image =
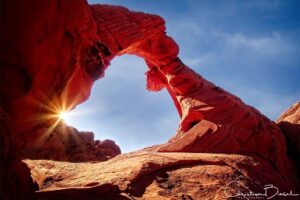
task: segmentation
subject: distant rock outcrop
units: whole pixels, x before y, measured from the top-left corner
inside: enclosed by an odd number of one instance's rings
[[[295,162],[297,167],[296,167],[298,174],[298,178],[300,181],[300,101],[299,101],[289,108],[283,113],[281,115],[276,121],[276,122],[282,131],[286,138],[288,154],[290,155]],[[299,188],[300,190],[300,186],[299,184]]]
[[[88,99],[94,82],[103,76],[112,59],[123,54],[131,54],[143,57],[149,68],[146,74],[147,88],[151,91],[158,91],[164,88],[170,93],[181,119],[177,134],[166,143],[128,154],[121,155],[104,162],[88,163],[79,163],[33,160],[26,160],[32,171],[32,175],[39,185],[40,191],[35,195],[42,198],[73,197],[87,197],[110,199],[173,199],[201,199],[201,197],[225,199],[237,193],[250,191],[263,192],[265,184],[272,184],[283,192],[295,191],[297,185],[295,165],[288,156],[284,134],[278,126],[255,109],[243,103],[240,99],[209,82],[187,66],[178,58],[179,48],[173,39],[166,35],[165,21],[156,15],[130,11],[125,7],[105,5],[88,5],[85,0],[42,1],[38,0],[17,1],[3,0],[1,4],[1,50],[0,105],[10,122],[1,119],[5,124],[1,138],[4,144],[0,146],[1,158],[1,186],[5,184],[5,180],[22,180],[21,184],[17,181],[10,181],[6,190],[1,190],[1,197],[24,197],[32,194],[34,187],[26,167],[20,167],[21,155],[36,159],[51,159],[80,162],[85,161],[108,160],[121,152],[112,140],[94,141],[92,132],[79,132],[73,128],[62,125],[57,113],[72,109],[77,105]],[[227,197],[224,191],[224,186],[228,185],[232,186]],[[297,139],[297,134],[293,132],[285,134]],[[281,129],[286,132],[285,126],[280,124]]]
[[[118,145],[116,145],[114,141],[110,140],[99,141],[99,140],[94,141],[94,133],[90,132],[78,132],[75,128],[68,126],[63,123],[61,123],[50,132],[49,133],[48,128],[40,129],[37,132],[31,139],[25,142],[23,153],[23,158],[34,159],[47,159],[59,161],[81,162],[90,161],[104,161],[119,155],[121,151]]]
[[[276,121],[276,122],[279,126],[283,132],[285,136],[291,144],[294,147],[298,149],[298,155],[300,155],[300,101],[299,101],[292,106],[283,113],[281,115]]]

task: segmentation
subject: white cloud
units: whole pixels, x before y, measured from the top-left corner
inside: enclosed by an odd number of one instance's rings
[[[213,35],[222,40],[226,42],[228,46],[230,46],[233,48],[242,48],[255,51],[260,54],[264,55],[271,56],[277,55],[285,52],[290,51],[290,46],[286,41],[282,39],[282,37],[280,33],[274,32],[272,34],[265,36],[249,36],[243,33],[233,33],[231,34],[220,31],[212,31]]]
[[[276,92],[272,92],[265,89],[263,89],[257,86],[255,87],[249,87],[238,84],[232,88],[232,92],[239,97],[247,104],[252,106],[259,110],[260,112],[268,117],[272,120],[276,120],[280,115],[282,113],[288,108],[294,104],[297,99],[299,99],[300,93],[300,91],[295,91],[295,93],[291,95],[283,96],[280,91]]]
[[[201,66],[202,67],[206,66],[207,64],[212,63],[210,62],[216,58],[216,54],[214,53],[206,53],[202,55],[201,55],[198,57],[196,57],[184,58],[184,63],[190,67],[192,68]]]

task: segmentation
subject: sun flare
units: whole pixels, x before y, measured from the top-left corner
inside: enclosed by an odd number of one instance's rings
[[[66,120],[69,115],[68,112],[64,111],[61,111],[59,114],[59,118],[62,120]]]

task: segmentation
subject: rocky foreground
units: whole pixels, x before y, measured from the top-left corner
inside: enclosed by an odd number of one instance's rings
[[[25,162],[31,169],[33,179],[38,182],[40,189],[37,193],[37,198],[86,199],[177,199],[226,199],[230,197],[238,196],[239,192],[247,193],[253,191],[264,193],[264,186],[270,184],[276,184],[275,186],[286,192],[290,191],[288,182],[284,180],[272,166],[262,159],[247,156],[237,155],[194,153],[168,153],[146,152],[147,151],[121,155],[115,158],[105,162],[87,163],[79,163],[61,162],[46,160],[25,160]]]
[[[39,189],[33,198],[42,199],[101,199],[106,200],[113,199],[147,199],[152,200],[160,199],[164,200],[175,199],[245,199],[249,198],[272,199],[299,199],[297,186],[293,188],[291,187],[290,180],[286,180],[270,163],[256,156],[250,156],[234,154],[188,153],[162,153],[156,151],[162,147],[161,144],[138,151],[120,155],[108,161],[102,162],[97,161],[91,162],[67,162],[48,160],[22,160],[29,166],[33,180],[38,184]],[[300,101],[290,108],[278,118],[277,122],[285,135],[291,159],[295,162],[295,166],[299,166],[299,158],[297,152],[299,149]],[[296,170],[295,174],[300,174]]]

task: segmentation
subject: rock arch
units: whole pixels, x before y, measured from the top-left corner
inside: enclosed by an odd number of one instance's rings
[[[99,35],[99,42],[102,46],[103,50],[99,49],[100,55],[103,60],[105,70],[107,65],[114,55],[133,54],[142,57],[146,62],[149,68],[148,72],[146,73],[148,90],[158,91],[165,87],[172,97],[181,119],[177,133],[169,142],[156,150],[163,152],[196,152],[219,153],[236,153],[248,155],[256,155],[270,161],[277,169],[283,173],[287,172],[287,165],[288,161],[286,155],[285,142],[282,134],[279,128],[271,121],[261,114],[255,109],[246,105],[238,98],[209,82],[185,65],[178,57],[179,49],[175,41],[166,35],[164,21],[161,17],[154,15],[130,11],[124,7],[112,6],[94,5],[90,7],[94,19],[97,25],[97,31]]]

